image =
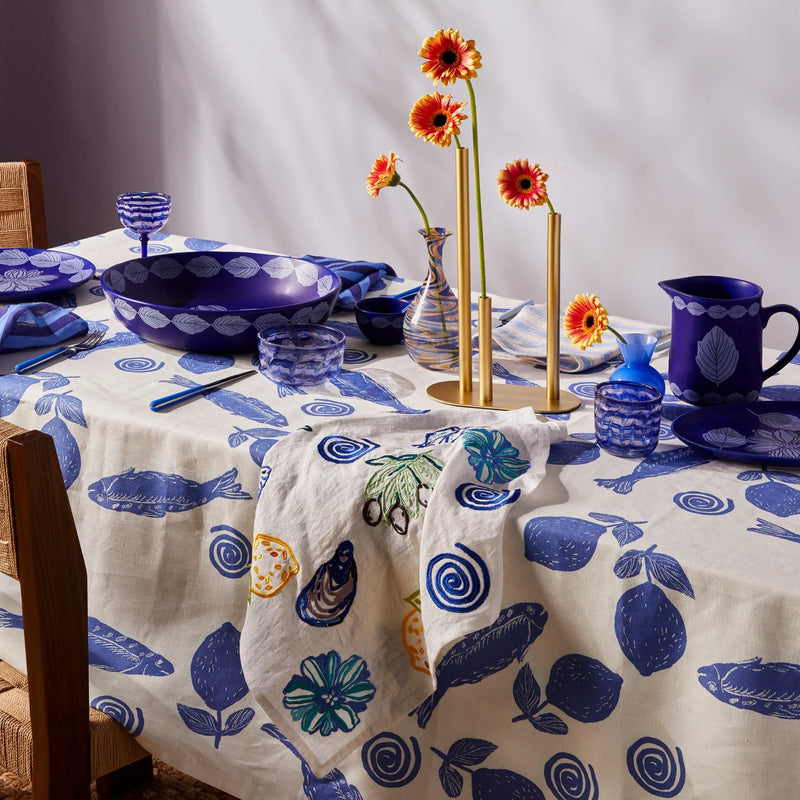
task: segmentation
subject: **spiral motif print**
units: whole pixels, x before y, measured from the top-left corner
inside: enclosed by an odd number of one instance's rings
[[[141,708],[137,707],[135,713],[124,701],[109,695],[103,695],[95,698],[90,702],[90,706],[107,715],[121,724],[131,735],[135,737],[139,735],[143,729],[144,723],[143,713]]]
[[[350,365],[353,364],[363,364],[376,359],[378,355],[373,353],[371,354],[366,351],[355,349],[347,348],[344,353],[343,363]]]
[[[220,525],[211,528],[211,532],[223,531],[213,539],[209,547],[209,557],[212,564],[220,574],[227,578],[236,579],[248,574],[252,560],[252,546],[250,540],[240,532],[226,525]]]
[[[436,556],[428,562],[426,582],[428,593],[435,604],[443,610],[458,613],[468,613],[480,607],[487,597],[490,586],[490,577],[488,569],[480,556],[465,545],[458,543],[455,546],[462,550],[467,557],[452,553],[444,553]]]
[[[676,746],[677,760],[668,746],[658,739],[650,737],[642,737],[630,746],[627,753],[627,764],[629,772],[639,785],[648,792],[656,797],[672,798],[680,793],[685,783],[685,770],[681,749]]]
[[[326,460],[334,463],[345,464],[353,463],[380,446],[368,439],[355,439],[339,435],[331,435],[325,437],[318,443],[317,448],[320,455]]]
[[[165,362],[157,363],[154,359],[143,357],[132,357],[116,360],[115,365],[119,370],[128,372],[141,373],[158,371],[163,367]]]
[[[312,416],[327,417],[339,417],[351,415],[354,411],[354,407],[346,403],[327,399],[318,399],[302,406],[301,410],[308,415]]]
[[[106,296],[101,286],[98,284],[89,288],[89,293],[95,296],[102,297]]]
[[[594,399],[595,388],[597,384],[594,382],[587,382],[578,382],[569,386],[569,391],[582,398],[589,399]]]
[[[361,755],[364,769],[373,781],[382,787],[397,788],[409,784],[418,774],[421,764],[421,755],[419,746],[415,737],[410,737],[411,748],[402,737],[390,732],[382,732],[363,744]]]
[[[690,491],[676,494],[673,498],[674,503],[680,508],[693,513],[704,515],[720,515],[730,513],[734,508],[734,502],[730,499],[726,501],[712,494],[698,491]]]
[[[479,484],[463,483],[455,491],[456,500],[464,507],[478,511],[493,510],[514,502],[520,497],[520,489],[510,490],[498,490]]]
[[[590,764],[588,770],[578,758],[568,753],[560,752],[549,759],[545,766],[545,779],[548,787],[557,800],[597,800],[599,796],[595,773]]]

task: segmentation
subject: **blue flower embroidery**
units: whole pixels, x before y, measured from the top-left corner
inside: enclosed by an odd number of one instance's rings
[[[301,662],[301,675],[295,674],[283,690],[284,696],[283,704],[291,713],[293,719],[300,722],[302,729],[309,734],[320,732],[324,737],[338,730],[346,732],[353,730],[359,722],[358,713],[364,711],[375,693],[375,686],[367,680],[370,674],[364,659],[354,654],[343,662],[336,650],[325,654],[308,657]]]
[[[512,445],[501,432],[475,428],[467,431],[464,435],[462,440],[469,455],[468,460],[475,472],[476,479],[484,483],[504,483],[512,480],[527,472],[530,467],[530,462],[518,458],[519,450]]]

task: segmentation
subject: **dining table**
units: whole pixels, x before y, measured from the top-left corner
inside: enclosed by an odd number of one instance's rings
[[[800,786],[800,359],[766,380],[758,402],[701,410],[670,394],[666,346],[650,362],[666,379],[658,447],[645,458],[621,458],[599,448],[594,436],[593,391],[619,363],[612,341],[600,363],[559,373],[560,389],[581,399],[568,414],[443,404],[427,393],[431,385],[456,375],[422,369],[402,345],[373,345],[358,328],[351,305],[339,305],[325,323],[347,336],[342,370],[327,382],[306,387],[274,383],[259,367],[258,354],[177,350],[139,337],[116,316],[98,280],[108,267],[140,257],[139,239],[119,228],[52,249],[91,261],[93,277],[47,300],[106,332],[101,344],[20,375],[14,365],[48,348],[0,352],[0,416],[19,426],[47,431],[55,442],[88,570],[90,703],[115,717],[154,756],[239,798],[518,798],[538,800],[613,800],[794,797]],[[0,582],[0,654],[15,667],[25,667],[19,588],[11,579]],[[543,366],[497,346],[492,377],[499,384],[545,386]],[[253,250],[224,242],[163,232],[150,238],[150,253]],[[245,370],[251,375],[165,410],[151,410],[151,400]],[[396,294],[421,282],[425,271],[397,267],[369,287],[373,294]],[[500,318],[526,298],[493,297],[496,331],[515,325]],[[655,321],[669,317],[667,298],[645,315]],[[779,353],[766,348],[765,365]]]

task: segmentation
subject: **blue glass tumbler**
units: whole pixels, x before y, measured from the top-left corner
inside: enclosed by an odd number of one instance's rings
[[[624,381],[609,381],[596,385],[595,390],[594,416],[596,441],[600,447],[612,454],[628,458],[644,458],[657,447],[661,418],[662,392],[649,385]]]

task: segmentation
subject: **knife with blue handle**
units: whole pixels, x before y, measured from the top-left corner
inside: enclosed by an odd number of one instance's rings
[[[201,395],[207,392],[255,373],[258,371],[254,369],[224,377],[210,383],[183,390],[178,392],[152,401],[149,405],[150,409],[154,411],[158,411],[165,410],[194,397]]]

